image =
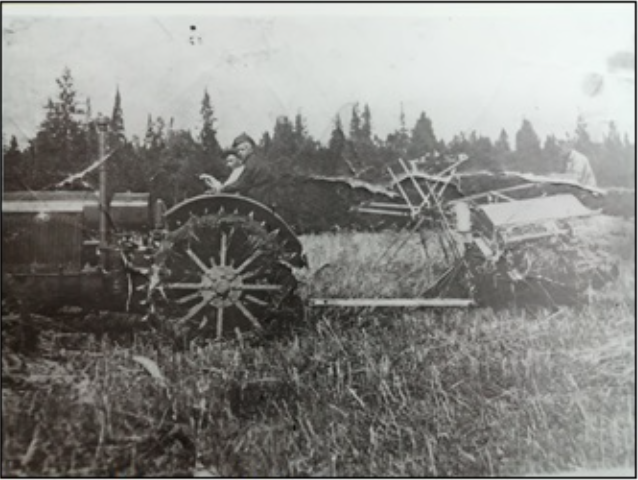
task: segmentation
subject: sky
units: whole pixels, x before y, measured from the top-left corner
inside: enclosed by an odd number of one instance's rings
[[[542,140],[551,133],[561,138],[573,133],[579,114],[585,119],[594,138],[599,139],[612,120],[635,140],[635,6],[631,4],[421,4],[328,4],[106,5],[3,5],[3,136],[16,135],[20,143],[33,136],[44,117],[44,104],[59,92],[55,81],[66,66],[71,69],[80,101],[90,97],[93,112],[110,116],[117,87],[120,91],[127,134],[143,136],[148,115],[174,119],[174,127],[198,132],[202,94],[207,88],[216,114],[218,137],[224,147],[243,130],[258,139],[264,131],[271,131],[278,116],[304,115],[310,135],[326,143],[337,114],[347,127],[354,104],[370,106],[373,132],[382,138],[398,128],[401,107],[411,128],[422,111],[432,120],[435,134],[448,142],[456,133],[473,131],[495,139],[504,128],[512,141],[524,118],[529,119]]]

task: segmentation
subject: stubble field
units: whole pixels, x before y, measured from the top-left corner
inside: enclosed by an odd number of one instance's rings
[[[612,469],[618,475],[635,473],[635,223],[616,220],[600,232],[608,248],[622,260],[620,277],[578,310],[567,308],[530,312],[482,309],[440,311],[407,309],[311,309],[304,323],[286,338],[263,340],[248,337],[177,351],[148,331],[138,334],[131,340],[43,331],[37,352],[29,356],[3,350],[2,475],[57,476],[153,476],[186,475],[209,476],[513,476]],[[299,274],[305,296],[411,297],[427,285],[432,268],[423,256],[417,239],[409,239],[396,256],[384,255],[399,240],[397,232],[344,233],[302,237],[312,268]]]

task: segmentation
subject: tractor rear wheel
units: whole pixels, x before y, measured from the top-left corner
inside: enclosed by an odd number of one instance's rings
[[[190,338],[205,337],[221,338],[239,331],[267,332],[277,326],[291,322],[303,316],[303,305],[296,293],[297,282],[290,267],[283,258],[283,252],[277,238],[277,230],[269,231],[265,223],[237,213],[226,215],[223,209],[215,214],[193,215],[181,226],[167,235],[155,257],[150,287],[151,300],[157,315],[163,323],[170,325],[173,332]]]

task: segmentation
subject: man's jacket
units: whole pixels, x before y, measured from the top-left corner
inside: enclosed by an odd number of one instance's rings
[[[261,157],[258,154],[254,153],[249,156],[245,162],[245,168],[237,180],[223,187],[221,191],[224,193],[235,193],[255,199],[263,203],[268,204],[271,190],[273,186],[273,177],[270,170]]]

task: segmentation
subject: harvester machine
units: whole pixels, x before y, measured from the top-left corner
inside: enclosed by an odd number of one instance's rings
[[[493,173],[489,172],[457,173],[458,167],[469,159],[462,157],[435,175],[414,169],[415,160],[409,163],[399,160],[401,173],[388,169],[394,188],[400,193],[402,201],[390,203],[371,202],[358,207],[358,211],[371,214],[407,217],[411,223],[411,231],[419,234],[427,257],[438,263],[439,275],[423,293],[423,305],[438,299],[440,306],[457,306],[465,301],[474,305],[498,308],[512,306],[528,308],[583,305],[592,290],[600,287],[618,275],[618,266],[608,253],[592,245],[591,238],[596,236],[600,210],[586,206],[598,207],[605,192],[597,188],[586,187],[568,179],[516,173]],[[445,254],[436,259],[426,253],[434,241]]]

